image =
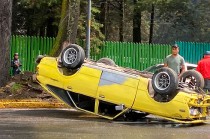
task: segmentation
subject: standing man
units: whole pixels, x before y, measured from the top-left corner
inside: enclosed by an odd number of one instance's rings
[[[12,70],[13,76],[14,76],[18,74],[20,74],[21,70],[20,67],[22,66],[19,59],[18,54],[19,53],[16,53],[15,52],[14,57],[11,63],[11,67],[14,69]]]
[[[177,73],[178,77],[186,70],[185,67],[185,62],[183,57],[179,55],[179,49],[178,44],[177,46],[176,44],[172,46],[172,54],[169,55],[165,58],[164,63],[164,67],[168,67],[172,69]]]
[[[198,71],[201,73],[204,79],[205,83],[204,87],[204,91],[207,92],[207,90],[210,94],[210,51],[206,51],[204,54],[203,59],[201,59],[198,63],[198,65],[196,69]]]

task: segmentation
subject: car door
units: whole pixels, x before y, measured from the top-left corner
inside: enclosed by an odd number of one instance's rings
[[[131,108],[133,104],[135,97],[139,80],[138,80],[137,76],[131,75],[125,73],[112,70],[103,70],[101,76],[99,83],[97,94],[97,97],[99,101],[99,113],[104,113],[111,110],[112,109],[111,111],[115,113],[113,114],[114,113],[111,114],[113,116],[118,113],[115,110],[120,107],[122,106],[126,108]],[[105,107],[107,107],[107,110],[101,110]],[[107,115],[110,115],[108,112]],[[120,109],[123,110],[124,108]],[[100,107],[102,106],[103,108]]]
[[[100,78],[101,74],[101,71],[102,70],[91,67],[86,66],[82,66],[77,72],[72,75],[68,76],[65,76],[64,87],[69,93],[69,96],[76,106],[74,106],[80,109],[85,110],[92,112],[94,112],[95,108],[95,103],[96,95]]]

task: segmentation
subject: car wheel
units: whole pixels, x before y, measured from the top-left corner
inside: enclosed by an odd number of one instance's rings
[[[102,58],[98,60],[97,63],[102,63],[106,65],[115,66],[117,65],[115,63],[112,59],[108,58]]]
[[[84,52],[83,48],[75,44],[72,44],[68,46],[62,51],[61,58],[61,59],[63,66],[69,69],[76,69],[80,67],[83,63],[85,58],[85,52]]]
[[[202,89],[204,86],[204,79],[202,75],[202,74],[197,71],[193,70],[190,70],[186,71],[182,74],[180,76],[180,81],[181,83],[185,83],[187,84],[189,88],[193,89],[200,88]]]
[[[36,62],[38,65],[45,56],[41,55],[38,55],[36,61]]]
[[[152,85],[154,90],[161,95],[172,95],[176,93],[176,90],[178,86],[178,77],[176,73],[172,69],[165,67],[158,69],[154,74],[152,78]]]

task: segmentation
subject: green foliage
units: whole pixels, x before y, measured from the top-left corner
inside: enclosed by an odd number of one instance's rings
[[[57,32],[58,20],[59,22],[60,17],[56,16],[60,14],[60,7],[61,3],[60,0],[50,0],[46,1],[38,0],[14,0],[13,5],[13,23],[12,28],[13,34],[30,35],[52,36],[54,36]]]
[[[91,12],[92,12],[91,19],[91,39],[90,37],[91,43],[91,48],[93,48],[94,52],[92,53],[98,53],[100,51],[98,47],[103,45],[104,35],[103,33],[102,35],[101,29],[103,26],[104,25],[98,22],[100,21],[96,19],[96,15],[97,16],[100,14],[100,10],[92,3],[92,7]],[[77,42],[82,39],[85,43],[86,37],[86,33],[87,15],[87,2],[83,1],[81,1],[81,13],[79,18],[78,29],[78,37]]]
[[[29,8],[35,8],[35,7],[39,9],[44,5],[48,6],[52,6],[56,4],[60,3],[60,0],[50,0],[44,1],[46,0],[42,1],[44,0],[21,0],[20,3],[21,4],[23,4]]]
[[[154,31],[153,38],[155,43],[173,43],[177,40],[186,41],[210,41],[210,18],[209,14],[210,8],[210,0],[99,0],[92,0],[91,47],[97,52],[99,51],[98,46],[101,45],[103,40],[118,41],[123,37],[123,41],[132,41],[134,36],[133,33],[134,26],[133,22],[136,18],[141,21],[138,24],[142,42],[148,42],[150,25],[151,20],[150,18],[153,4],[155,8]],[[61,6],[62,0],[50,0],[46,1],[40,0],[14,0],[13,5],[13,34],[30,35],[53,36],[53,37],[57,36],[61,15]],[[77,32],[74,31],[77,36],[77,40],[82,39],[84,43],[86,39],[87,2],[86,0],[76,0],[80,2],[80,12]],[[135,17],[135,12],[137,12],[139,16]]]
[[[17,83],[15,83],[11,88],[11,92],[14,93],[18,92],[18,90],[22,89],[22,85]]]
[[[166,25],[161,25],[160,23],[160,26],[164,26],[165,29],[167,29],[167,32],[162,32],[165,38],[163,39],[167,40],[169,41],[165,43],[171,42],[176,40],[187,41],[207,41],[210,39],[204,39],[209,33],[207,27],[208,29],[209,23],[205,22],[210,19],[209,18],[208,14],[207,14],[209,10],[209,1],[202,1],[182,0],[178,0],[174,1],[171,1],[163,2],[158,5],[159,12],[158,16],[159,22],[166,23],[168,24]],[[164,35],[166,33],[171,35],[169,36]],[[164,29],[160,27],[158,30],[162,30]]]
[[[80,13],[79,17],[78,17],[73,14],[71,14],[72,10],[79,10],[77,9],[72,9],[77,7],[75,7],[76,2],[80,2],[78,1],[74,1],[70,2],[70,6],[67,0],[63,0],[62,5],[61,13],[61,17],[60,22],[59,29],[54,46],[51,52],[51,55],[58,56],[59,53],[62,48],[62,42],[66,40],[70,40],[70,42],[74,42],[73,40],[74,38],[72,37],[76,35],[74,34],[77,34],[76,39],[77,37],[77,43],[81,44],[78,42],[82,39],[84,43],[86,39],[86,27],[87,21],[86,23],[87,15],[87,2],[85,1],[81,1],[80,6]],[[95,8],[93,4],[92,9],[91,29],[91,48],[93,48],[94,52],[92,53],[98,53],[99,51],[98,46],[100,46],[103,44],[102,41],[104,39],[104,35],[102,34],[100,28],[103,26],[95,19],[95,15],[99,14],[101,12],[96,8]],[[77,30],[77,32],[74,31],[74,25],[74,24],[76,24],[71,22],[76,22],[78,21]],[[80,18],[78,20],[76,18]],[[71,34],[66,34],[69,33]],[[70,10],[70,14],[69,12]]]
[[[67,16],[68,6],[69,4],[67,0],[63,0],[62,2],[61,15],[59,26],[59,30],[57,35],[55,43],[52,50],[51,49],[50,55],[54,56],[58,56],[62,48],[61,49],[62,43],[63,42],[68,38],[66,38],[67,34],[67,22],[66,18]]]

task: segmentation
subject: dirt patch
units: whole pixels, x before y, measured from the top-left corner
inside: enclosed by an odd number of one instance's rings
[[[24,72],[24,74],[17,75],[11,78],[10,80],[5,87],[1,87],[0,90],[0,99],[13,100],[23,100],[27,99],[39,101],[57,102],[59,101],[55,98],[49,93],[42,89],[42,88],[38,83],[33,80],[33,74],[35,73],[29,72]]]

